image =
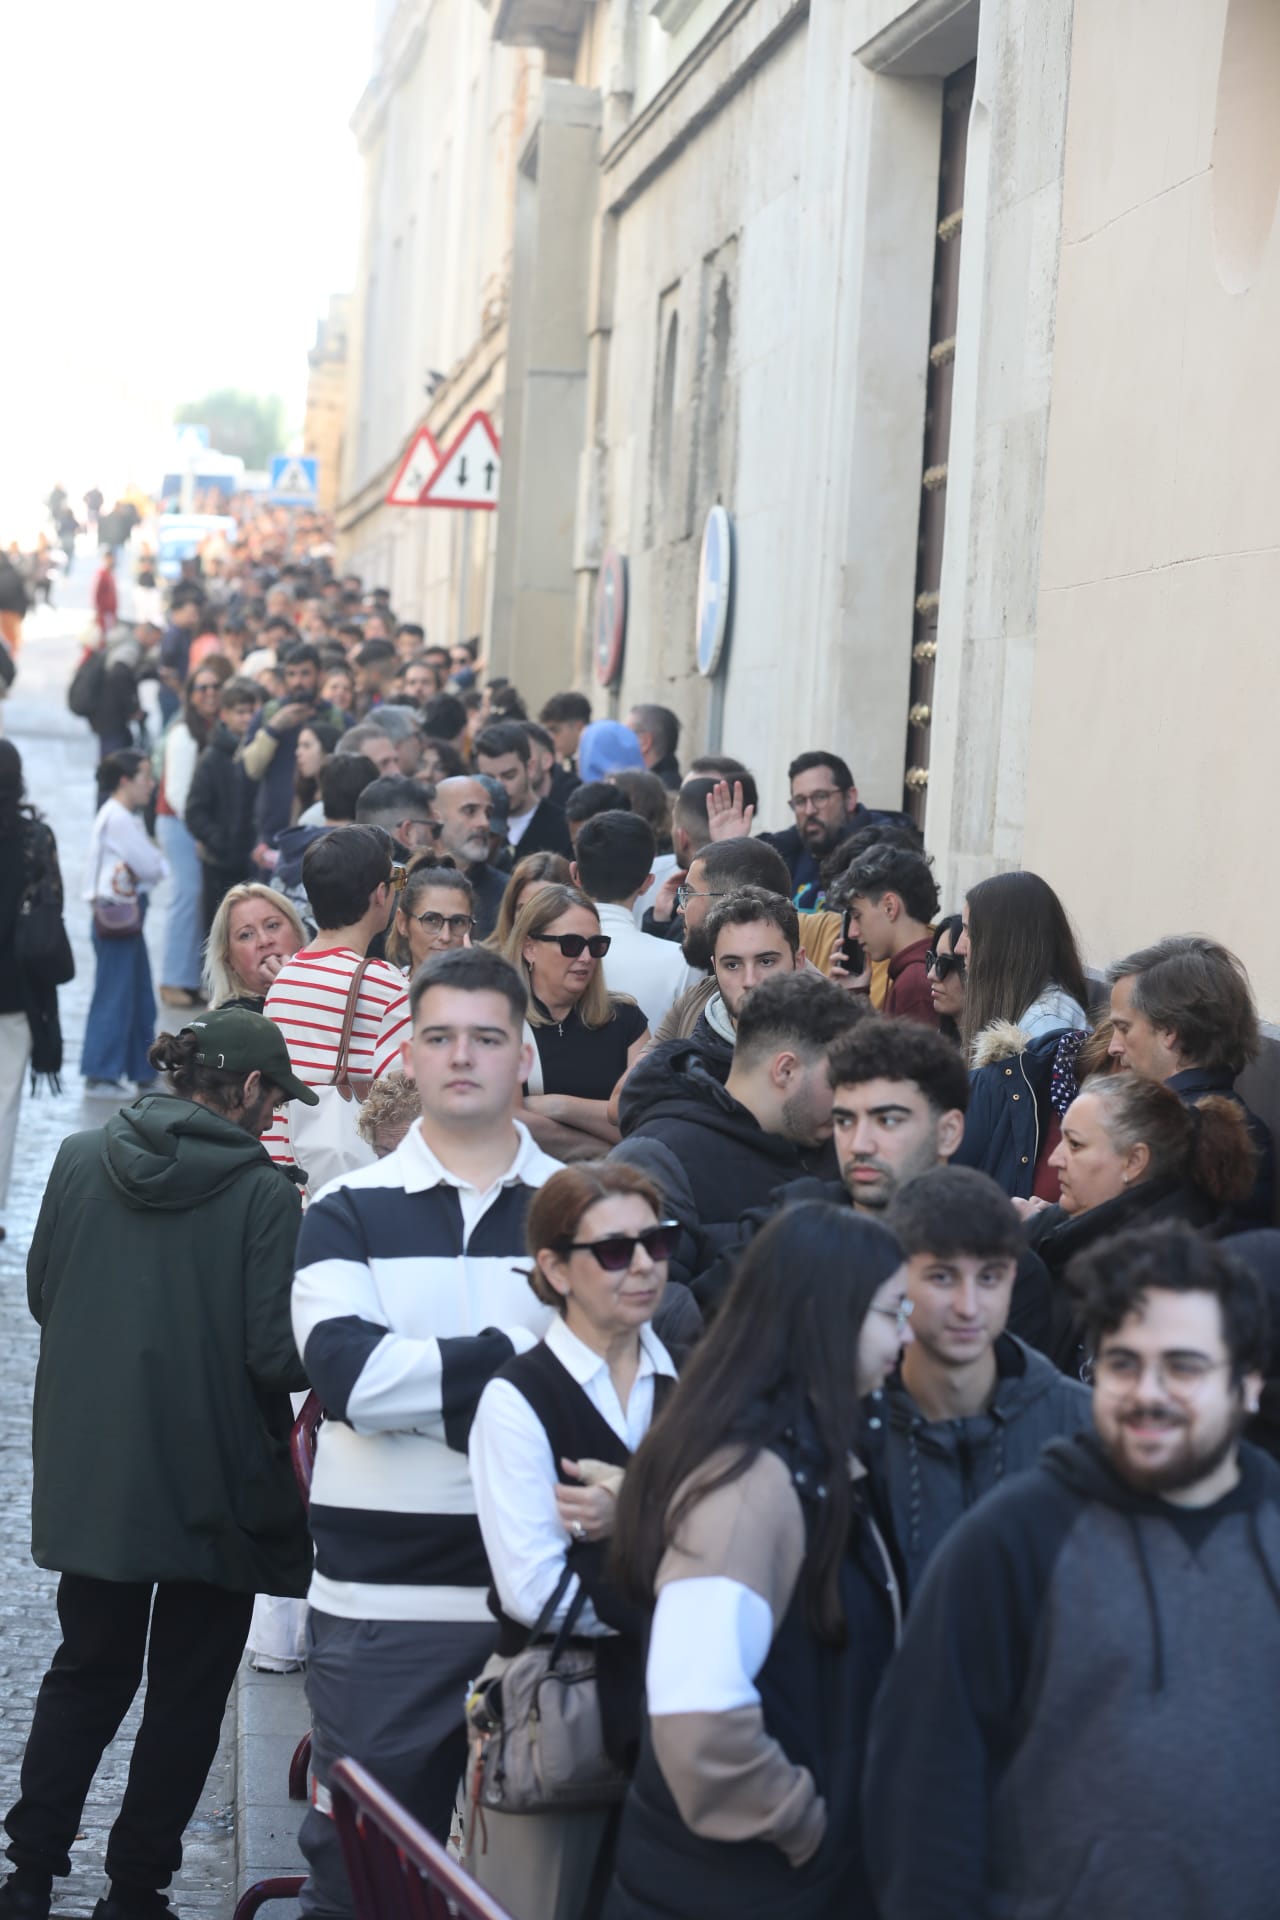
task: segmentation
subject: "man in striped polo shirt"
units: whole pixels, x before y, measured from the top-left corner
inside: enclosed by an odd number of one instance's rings
[[[385,930],[393,910],[392,861],[386,836],[369,826],[338,827],[308,847],[301,866],[303,883],[318,931],[309,945],[282,966],[267,994],[264,1011],[283,1033],[294,1074],[306,1085],[318,1088],[332,1083],[352,981],[374,938]],[[409,1024],[406,982],[398,970],[384,959],[371,960],[361,982],[348,1055],[348,1075],[359,1094],[399,1061]],[[286,1167],[294,1164],[287,1111],[278,1115],[263,1141],[273,1161]]]
[[[299,1836],[310,1870],[302,1907],[310,1915],[348,1915],[351,1903],[335,1829],[325,1814],[329,1769],[344,1754],[359,1759],[443,1841],[465,1761],[463,1695],[495,1644],[497,1630],[485,1604],[489,1577],[468,1470],[467,1443],[475,1406],[488,1379],[510,1358],[534,1345],[551,1318],[527,1284],[524,1226],[531,1195],[558,1168],[514,1117],[533,1058],[522,1037],[527,995],[517,971],[497,954],[478,948],[447,951],[429,959],[414,977],[405,1070],[417,1080],[424,1115],[393,1154],[321,1189],[304,1219],[292,1296],[297,1347],[328,1416],[321,1428],[309,1511],[317,1559],[309,1595],[307,1690],[313,1718],[313,1802]]]

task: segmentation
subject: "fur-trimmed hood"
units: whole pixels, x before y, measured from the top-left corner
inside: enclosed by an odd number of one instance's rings
[[[1026,1051],[1032,1038],[1017,1022],[1002,1020],[993,1022],[978,1034],[973,1042],[970,1065],[975,1070],[1016,1057]]]

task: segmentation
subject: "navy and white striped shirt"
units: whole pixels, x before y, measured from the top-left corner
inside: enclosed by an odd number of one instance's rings
[[[309,1514],[317,1559],[308,1599],[317,1610],[346,1618],[486,1622],[489,1575],[468,1467],[467,1444],[475,1408],[488,1379],[515,1354],[534,1345],[553,1317],[528,1286],[524,1227],[531,1196],[559,1167],[516,1122],[519,1146],[508,1172],[483,1194],[441,1165],[414,1125],[397,1151],[322,1188],[303,1217],[292,1298],[294,1334],[309,1377],[329,1415],[320,1430]]]

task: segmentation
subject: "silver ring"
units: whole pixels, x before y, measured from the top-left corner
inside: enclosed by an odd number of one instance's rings
[[[586,1530],[583,1524],[579,1521],[574,1521],[571,1531],[576,1540],[581,1541],[586,1539]]]

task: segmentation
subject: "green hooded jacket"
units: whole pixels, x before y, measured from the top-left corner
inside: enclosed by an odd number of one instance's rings
[[[296,1188],[249,1133],[187,1098],[153,1094],[116,1114],[103,1128],[71,1135],[62,1145],[49,1178],[28,1260],[28,1300],[42,1333],[34,1400],[32,1553],[39,1566],[115,1582],[201,1582],[234,1591],[303,1596],[310,1578],[311,1555],[305,1517],[289,1463],[290,1392],[308,1385],[290,1331],[290,1292],[301,1203]]]

